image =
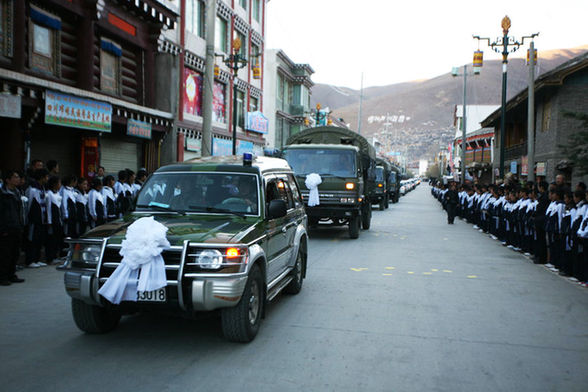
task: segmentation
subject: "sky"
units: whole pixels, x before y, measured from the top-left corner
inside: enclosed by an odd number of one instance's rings
[[[539,50],[562,49],[588,45],[588,0],[508,0],[477,1],[449,0],[270,0],[267,5],[266,49],[282,49],[295,63],[308,63],[316,71],[312,78],[315,83],[324,83],[359,89],[363,72],[363,87],[387,85],[400,82],[431,78],[451,71],[452,67],[470,63],[478,44],[471,36],[489,37],[493,41],[502,34],[501,19],[508,14],[512,24],[509,34],[520,40],[522,36],[540,32],[535,39],[535,47]],[[481,41],[479,48],[484,51],[484,60],[501,59],[499,55]],[[528,41],[519,50],[508,57],[525,57]]]

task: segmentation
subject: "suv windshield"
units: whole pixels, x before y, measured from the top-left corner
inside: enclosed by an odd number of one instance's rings
[[[183,212],[236,213],[240,214],[259,215],[258,188],[257,176],[250,174],[239,174],[233,173],[229,174],[210,172],[196,172],[184,173],[154,173],[143,187],[137,199],[137,210],[165,210]]]
[[[338,149],[285,149],[283,158],[284,157],[297,175],[306,175],[312,173],[317,173],[321,175],[329,175],[343,177],[355,177],[356,173],[356,168],[355,151]]]

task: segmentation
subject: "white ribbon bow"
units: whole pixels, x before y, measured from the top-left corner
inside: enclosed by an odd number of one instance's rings
[[[117,304],[123,300],[128,301],[137,301],[137,292],[157,290],[167,285],[165,266],[161,252],[171,246],[166,237],[167,227],[150,217],[142,217],[129,226],[120,251],[123,258],[121,263],[98,292],[101,295],[112,303]]]
[[[308,206],[311,207],[319,205],[320,201],[318,189],[318,185],[322,183],[322,180],[319,174],[315,173],[311,173],[307,175],[305,180],[305,184],[309,191],[309,195]]]

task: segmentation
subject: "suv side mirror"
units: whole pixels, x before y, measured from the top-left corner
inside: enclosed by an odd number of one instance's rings
[[[275,199],[270,201],[267,215],[268,219],[273,219],[283,217],[287,215],[287,206],[285,201],[281,199]]]

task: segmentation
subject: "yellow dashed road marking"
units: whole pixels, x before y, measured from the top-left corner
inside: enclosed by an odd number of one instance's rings
[[[394,267],[385,267],[385,269],[389,270],[393,270],[396,268]]]
[[[431,269],[432,272],[437,272],[440,270],[436,269]]]
[[[477,276],[475,275],[468,275],[467,277],[471,279],[477,278]]]
[[[447,273],[451,273],[454,271],[448,270],[443,270],[443,272]]]
[[[388,273],[384,273],[381,275],[386,276],[391,276],[394,274]]]
[[[369,268],[349,268],[353,271],[357,272],[361,272],[366,270]]]
[[[406,272],[409,274],[415,274],[413,273],[415,272],[411,271]]]
[[[423,275],[432,275],[432,272],[423,272]]]

